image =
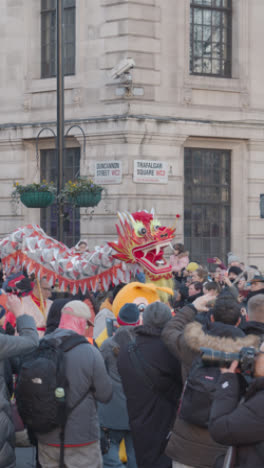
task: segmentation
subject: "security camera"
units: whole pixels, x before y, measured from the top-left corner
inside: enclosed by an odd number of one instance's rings
[[[121,61],[111,70],[110,74],[110,78],[114,79],[118,78],[122,75],[126,73],[131,69],[134,68],[135,64],[134,60],[131,58],[126,58]]]

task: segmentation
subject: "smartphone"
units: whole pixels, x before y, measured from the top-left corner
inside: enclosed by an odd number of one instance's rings
[[[112,337],[114,334],[118,326],[117,327],[117,323],[116,319],[106,318],[106,326],[108,337]]]
[[[215,259],[213,258],[207,258],[207,263],[215,263]]]

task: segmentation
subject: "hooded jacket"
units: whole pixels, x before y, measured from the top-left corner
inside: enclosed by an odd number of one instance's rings
[[[117,361],[120,348],[134,339],[133,330],[134,327],[122,326],[116,332],[114,336],[104,341],[100,348],[100,351],[104,359],[108,374],[111,379],[113,388],[113,394],[111,400],[105,404],[98,403],[98,410],[100,425],[104,427],[116,430],[130,430],[126,399],[120,375],[119,374],[117,366]]]
[[[15,468],[15,430],[12,417],[10,402],[10,395],[7,388],[7,384],[5,376],[5,360],[16,356],[20,356],[26,353],[33,351],[38,345],[38,336],[33,317],[23,315],[17,319],[17,330],[20,336],[10,336],[0,333],[0,468]]]
[[[174,318],[167,324],[162,333],[162,337],[166,345],[173,354],[181,360],[183,380],[185,381],[187,377],[194,358],[200,354],[200,347],[207,347],[218,351],[237,352],[244,346],[252,346],[257,347],[259,344],[259,338],[253,335],[245,336],[242,330],[230,325],[227,325],[217,322],[205,325],[195,321],[196,309],[191,305],[180,309]],[[177,417],[175,421],[171,436],[167,446],[166,453],[174,460],[180,463],[200,468],[212,468],[215,464],[218,457],[225,454],[227,448],[216,443],[210,435],[208,429],[192,425]]]
[[[225,373],[220,376],[215,396],[210,415],[209,430],[213,438],[220,443],[231,445],[236,447],[235,468],[262,468],[264,465],[264,377],[255,379],[248,389],[243,402],[239,405],[240,397],[240,388],[238,375],[230,373]]]
[[[264,323],[255,321],[248,321],[243,324],[242,329],[246,335],[251,334],[253,334],[259,336],[262,343],[264,340]]]
[[[127,346],[121,347],[118,359],[118,368],[122,381],[127,400],[128,413],[138,468],[170,468],[171,462],[164,454],[164,450],[166,443],[166,439],[173,423],[176,411],[176,407],[181,390],[181,386],[180,364],[170,353],[161,340],[161,329],[159,328],[143,325],[135,328],[136,338],[136,342],[139,351],[145,362],[156,370],[153,380],[156,388],[154,389],[147,385],[131,361]]]
[[[87,343],[76,346],[65,354],[66,377],[69,383],[69,390],[67,404],[72,408],[80,398],[89,390],[86,396],[81,402],[72,412],[67,420],[65,432],[65,446],[77,446],[86,445],[99,440],[99,425],[97,413],[96,400],[103,402],[108,402],[112,395],[112,385],[107,373],[101,354],[96,348]],[[60,437],[59,439],[60,428],[54,430],[45,434],[38,434],[37,437],[41,443],[56,446],[60,446]],[[42,338],[45,340],[55,339],[59,346],[62,337],[71,335],[76,333],[68,329],[58,329]]]

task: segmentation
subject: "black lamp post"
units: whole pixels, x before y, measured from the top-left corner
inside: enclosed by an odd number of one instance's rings
[[[58,179],[57,189],[58,195],[63,187],[64,179],[64,0],[57,0],[56,20],[57,22],[57,39],[56,44],[57,56],[56,54],[57,69],[56,73],[57,79],[57,133],[56,144],[57,166],[57,181]],[[58,203],[58,240],[63,242],[63,224],[64,218],[63,205],[63,201],[59,200]]]

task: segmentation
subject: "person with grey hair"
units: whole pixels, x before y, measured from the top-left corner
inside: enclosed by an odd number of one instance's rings
[[[252,334],[256,335],[260,337],[262,342],[264,341],[264,294],[256,294],[249,299],[247,312],[248,314],[248,321],[244,323],[243,327],[243,331],[247,334]]]
[[[118,367],[127,401],[129,419],[138,468],[171,468],[171,461],[164,453],[170,429],[176,414],[176,409],[182,386],[180,365],[178,360],[171,355],[161,340],[161,333],[165,325],[171,318],[171,312],[168,306],[160,302],[155,302],[148,305],[143,313],[143,325],[134,328],[135,340],[131,343],[120,348],[118,359]]]

